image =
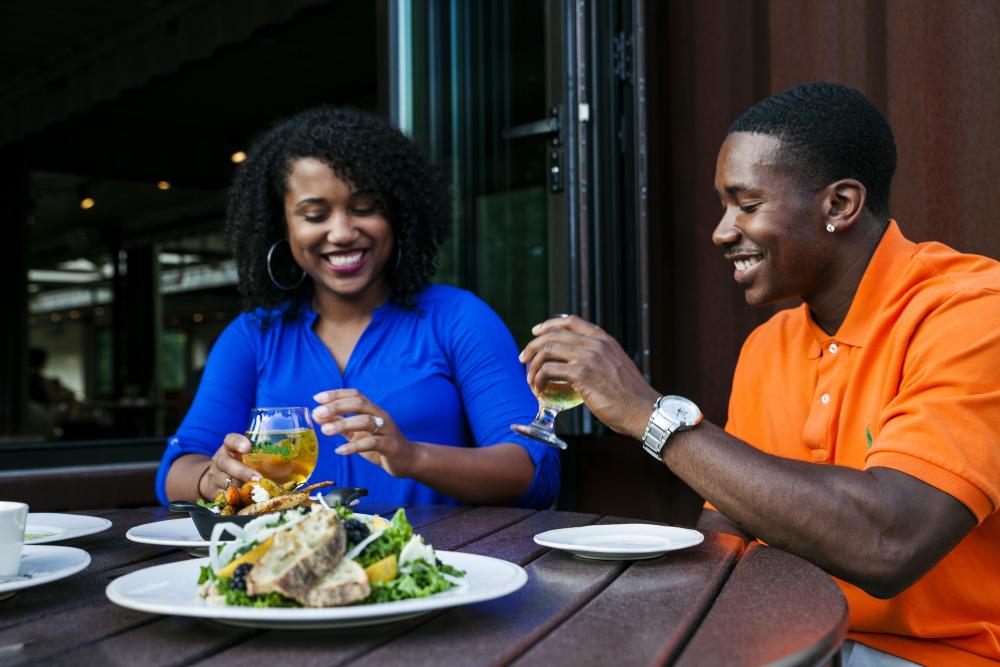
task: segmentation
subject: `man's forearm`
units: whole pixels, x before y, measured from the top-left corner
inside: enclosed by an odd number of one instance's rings
[[[896,513],[900,505],[899,498],[886,497],[886,489],[872,473],[839,466],[821,465],[787,459],[764,453],[729,435],[715,425],[705,423],[697,429],[672,436],[665,450],[664,461],[672,470],[742,529],[772,545],[796,554],[818,565],[830,573],[875,594],[884,593],[883,587],[892,588],[894,581],[920,575],[905,571],[911,560],[905,549],[911,542]]]

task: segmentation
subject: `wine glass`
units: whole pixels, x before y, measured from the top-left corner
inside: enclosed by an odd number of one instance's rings
[[[242,457],[242,462],[280,485],[290,482],[300,484],[309,478],[316,466],[318,455],[318,442],[307,407],[255,407],[252,411],[250,422],[245,435],[251,441],[251,450]]]
[[[540,390],[536,392],[539,406],[539,410],[534,420],[529,424],[512,424],[510,428],[516,432],[542,442],[550,446],[560,449],[566,449],[568,444],[556,435],[554,425],[556,415],[561,411],[573,408],[583,403],[583,398],[575,388],[567,381],[558,379],[552,379],[544,383]]]

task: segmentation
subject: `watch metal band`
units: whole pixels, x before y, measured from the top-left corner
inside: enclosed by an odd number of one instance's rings
[[[660,397],[654,402],[653,411],[647,423],[642,440],[643,449],[655,459],[660,460],[663,448],[666,440],[673,431],[668,420],[664,419],[659,410],[659,404],[663,397]]]

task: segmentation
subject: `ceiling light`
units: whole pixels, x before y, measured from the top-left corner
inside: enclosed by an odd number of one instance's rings
[[[158,189],[163,190],[167,190],[171,189],[171,183],[168,181],[162,180],[157,183]]]
[[[61,319],[61,314],[59,313],[53,312],[55,313],[51,313],[50,317],[51,321],[55,322],[59,322]]]
[[[238,152],[233,153],[230,158],[232,162],[237,164],[241,163],[245,160],[247,156],[245,152],[241,151],[236,151]]]
[[[86,210],[90,209],[94,207],[96,202],[92,197],[84,197],[80,202],[80,208]]]
[[[105,313],[105,309],[99,306],[94,309],[94,314],[99,317],[103,316]]]
[[[69,311],[69,315],[70,319],[74,319],[75,320],[80,318],[80,311],[75,309],[73,309]]]
[[[195,313],[192,317],[193,321],[197,323],[203,322],[204,318],[203,314],[199,313]]]

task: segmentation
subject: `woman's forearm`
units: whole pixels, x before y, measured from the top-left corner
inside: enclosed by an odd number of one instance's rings
[[[509,504],[516,500],[528,490],[534,476],[534,463],[523,447],[512,443],[504,443],[483,447],[466,448],[414,442],[417,453],[414,465],[408,476],[444,494],[468,504]]]
[[[210,464],[211,458],[200,454],[187,454],[176,459],[169,469],[166,480],[166,489],[167,497],[171,500],[181,500],[194,501],[202,497],[197,487],[202,475]]]

